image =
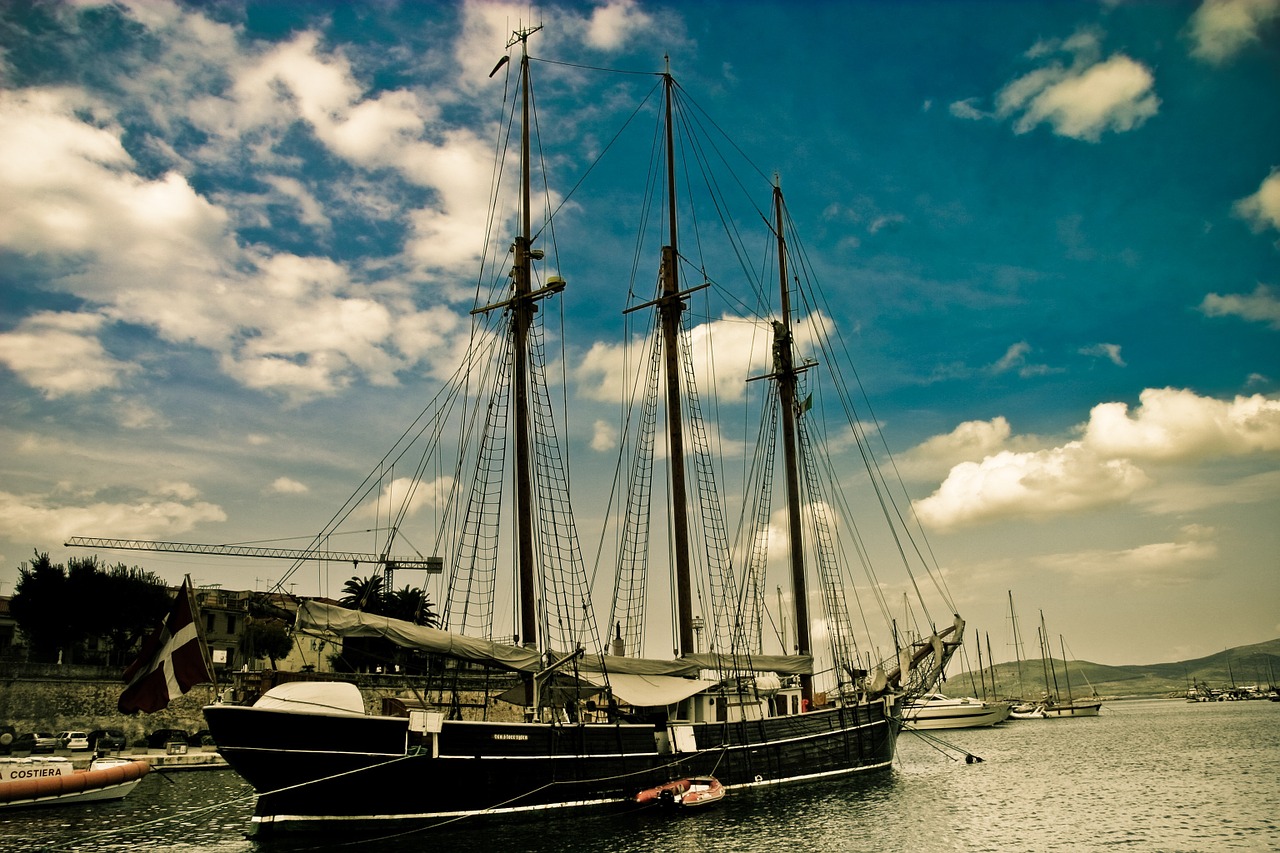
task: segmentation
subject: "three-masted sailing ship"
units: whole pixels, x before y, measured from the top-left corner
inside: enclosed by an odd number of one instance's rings
[[[728,789],[840,777],[889,767],[902,721],[901,703],[932,688],[961,639],[963,622],[948,605],[945,625],[887,627],[880,644],[855,642],[848,563],[866,557],[837,486],[822,478],[823,440],[816,418],[814,375],[833,366],[800,354],[793,294],[800,293],[791,223],[776,179],[763,223],[780,301],[756,327],[771,334],[771,362],[750,386],[770,392],[743,500],[741,530],[731,544],[710,435],[695,382],[687,306],[694,293],[718,285],[703,271],[697,285],[685,287],[686,269],[699,269],[682,253],[676,135],[682,92],[668,70],[657,74],[659,168],[649,185],[666,191],[656,210],[665,234],[651,296],[634,297],[628,315],[654,317],[635,378],[634,430],[624,432],[614,519],[613,598],[607,621],[599,617],[570,505],[564,445],[554,430],[557,411],[547,388],[547,299],[572,297],[563,279],[537,267],[556,250],[550,213],[535,232],[531,199],[531,106],[529,37],[536,29],[516,31],[507,49],[520,45],[520,61],[506,67],[516,77],[521,157],[517,234],[494,271],[495,291],[475,300],[473,344],[450,386],[406,435],[451,450],[451,476],[437,476],[431,487],[449,496],[433,547],[444,556],[446,586],[436,627],[400,621],[313,600],[301,602],[295,631],[337,641],[383,637],[426,658],[439,688],[405,716],[369,714],[354,684],[298,682],[277,686],[252,705],[216,704],[204,710],[213,737],[228,762],[258,792],[254,820],[258,833],[343,826],[362,821],[429,822],[464,816],[630,804],[638,792],[682,778],[713,775]],[[784,549],[790,606],[785,629],[768,636],[767,594],[784,583],[768,573],[768,556]],[[649,586],[671,591],[672,655],[643,656],[655,623]],[[875,486],[886,518],[902,521],[884,485]],[[651,584],[665,547],[674,580]],[[516,582],[506,613],[500,588],[509,564]],[[667,507],[653,481],[665,457]],[[902,537],[895,550],[902,556],[927,550]],[[445,442],[445,422],[459,423],[457,445]],[[784,517],[785,535],[767,536],[775,517]],[[848,413],[847,386],[837,388],[838,408]],[[774,515],[773,492],[785,495],[785,509]],[[424,461],[413,464],[424,477],[435,470]],[[851,420],[847,434],[866,439]]]

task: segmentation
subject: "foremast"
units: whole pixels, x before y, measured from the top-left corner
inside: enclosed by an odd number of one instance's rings
[[[529,81],[528,37],[542,27],[538,26],[515,31],[507,48],[519,42],[522,50],[520,72],[521,83],[520,228],[514,242],[512,280],[513,411],[515,435],[515,511],[517,523],[517,556],[520,609],[520,645],[533,649],[537,644],[537,620],[533,541],[532,458],[530,433],[528,371],[528,338],[535,308],[531,293],[531,197]]]
[[[563,290],[565,282],[557,277],[548,280],[546,287],[533,288],[532,261],[544,256],[532,246],[530,73],[529,68],[528,38],[542,28],[538,25],[514,31],[506,47],[521,45],[520,77],[521,111],[519,227],[513,242],[510,298],[475,309],[473,315],[501,308],[511,312],[510,333],[512,373],[511,397],[514,449],[514,511],[516,523],[515,553],[517,569],[519,613],[516,645],[533,650],[540,649],[537,582],[536,545],[534,527],[535,505],[534,501],[535,457],[533,449],[530,338],[538,300]],[[527,703],[533,703],[532,683],[526,678]]]

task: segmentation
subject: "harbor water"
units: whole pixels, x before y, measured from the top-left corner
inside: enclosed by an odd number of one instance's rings
[[[1047,851],[1141,850],[1168,851],[1280,850],[1280,703],[1261,701],[1191,704],[1171,699],[1106,703],[1099,718],[1010,721],[995,728],[902,735],[894,769],[853,779],[735,792],[707,811],[679,815],[654,808],[624,808],[518,821],[468,820],[402,834],[389,827],[379,834],[262,841],[247,838],[253,801],[251,790],[229,769],[151,773],[125,801],[0,813],[0,850],[113,851],[117,850],[216,851],[223,853],[350,849],[368,853],[478,849],[513,851],[776,851],[802,845],[807,850]]]

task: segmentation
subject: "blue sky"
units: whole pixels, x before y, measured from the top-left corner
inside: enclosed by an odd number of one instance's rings
[[[84,534],[216,543],[305,538],[322,525],[425,402],[464,338],[483,230],[501,88],[488,75],[518,21],[542,21],[531,52],[586,66],[661,72],[665,54],[679,82],[763,171],[778,173],[930,539],[965,617],[1002,646],[1009,588],[1027,626],[1040,608],[1075,656],[1112,664],[1171,661],[1280,635],[1280,109],[1280,0],[1185,3],[640,3],[219,3],[4,3],[0,18],[0,590],[7,595],[34,547],[66,559],[65,538]],[[605,285],[629,242],[607,189],[576,195],[558,239],[565,276],[582,296],[564,299],[568,398],[583,410],[608,398],[621,306]],[[544,67],[543,125],[562,196],[653,79]],[[262,589],[280,572],[274,563],[103,553],[178,579]],[[569,434],[579,472],[612,462],[593,420]],[[297,577],[297,593],[334,593],[321,578]],[[612,160],[592,186],[625,176]]]

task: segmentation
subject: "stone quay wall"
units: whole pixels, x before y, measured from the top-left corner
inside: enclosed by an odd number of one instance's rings
[[[399,705],[436,707],[447,711],[444,705],[433,706],[433,701],[443,701],[425,679],[400,675],[375,674],[343,676],[328,675],[315,679],[299,673],[270,671],[232,673],[229,684],[195,686],[189,693],[171,702],[167,709],[152,714],[122,715],[116,706],[124,685],[116,671],[102,668],[53,665],[0,664],[0,725],[12,725],[17,732],[46,731],[56,734],[66,730],[90,731],[100,728],[120,728],[132,746],[157,729],[174,728],[193,733],[206,728],[201,709],[220,700],[241,702],[250,701],[275,684],[293,680],[350,680],[360,686],[368,714],[384,714],[384,700],[398,700]],[[465,718],[518,719],[518,709],[504,703],[486,704],[482,688],[462,693],[462,713]]]

